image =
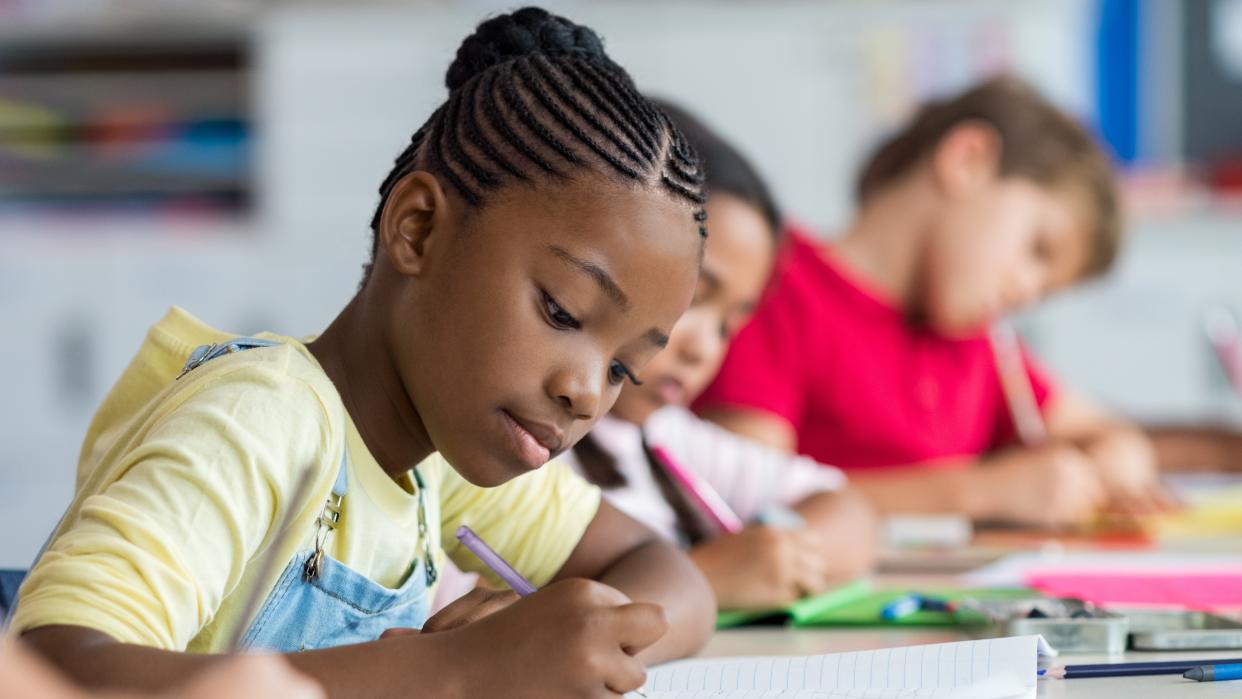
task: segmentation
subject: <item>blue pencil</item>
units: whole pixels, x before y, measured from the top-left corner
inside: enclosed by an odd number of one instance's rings
[[[1242,663],[1226,664],[1216,663],[1192,668],[1183,674],[1184,678],[1202,682],[1213,681],[1242,680]]]
[[[1076,665],[1039,670],[1039,675],[1054,679],[1069,679],[1080,678],[1178,674],[1183,674],[1190,670],[1201,666],[1242,663],[1242,659],[1189,659],[1173,661]]]

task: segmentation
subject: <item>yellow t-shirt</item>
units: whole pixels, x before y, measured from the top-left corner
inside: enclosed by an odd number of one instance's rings
[[[315,521],[336,478],[344,444],[348,451],[349,489],[338,528],[327,538],[325,552],[380,585],[396,589],[420,555],[416,487],[408,474],[398,482],[387,475],[366,448],[330,380],[303,344],[286,336],[259,335],[282,343],[213,359],[174,382],[193,347],[234,337],[208,327],[177,307],[148,332],[146,341],[93,418],[81,453],[75,496],[50,546],[22,586],[13,632],[57,623],[89,627],[124,642],[201,652],[220,651],[239,624],[248,592],[257,585],[268,591],[294,553],[311,548]],[[598,509],[600,493],[556,462],[494,489],[468,484],[436,453],[417,466],[424,482],[429,530],[438,564],[446,554],[460,569],[493,575],[452,536],[459,524],[467,523],[536,585],[546,584],[564,564]],[[289,502],[306,468],[315,470],[313,493],[301,502]],[[256,581],[264,566],[251,566],[275,544],[280,563],[267,579]],[[291,510],[295,513],[290,537],[274,531]]]

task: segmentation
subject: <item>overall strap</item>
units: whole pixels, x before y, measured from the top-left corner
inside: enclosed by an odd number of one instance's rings
[[[181,378],[194,369],[211,360],[224,355],[255,348],[276,346],[281,343],[276,341],[250,337],[239,337],[227,341],[199,346],[192,351],[177,379]]]

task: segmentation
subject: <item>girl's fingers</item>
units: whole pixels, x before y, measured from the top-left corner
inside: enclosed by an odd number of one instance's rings
[[[403,636],[414,635],[421,633],[419,629],[417,629],[406,627],[396,627],[385,630],[381,635],[380,640],[385,639]]]
[[[613,631],[621,647],[632,656],[658,641],[667,633],[668,623],[662,607],[647,603],[631,603],[610,610]]]
[[[646,681],[646,665],[628,654],[619,654],[610,665],[610,669],[605,676],[605,683],[608,690],[622,695],[628,692],[641,688]]]

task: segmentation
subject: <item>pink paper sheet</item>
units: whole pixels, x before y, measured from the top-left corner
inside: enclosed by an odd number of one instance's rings
[[[1032,587],[1052,596],[1077,597],[1097,604],[1166,607],[1178,607],[1209,611],[1242,610],[1242,569],[1219,572],[1160,572],[1032,571],[1026,574],[1027,583]]]

